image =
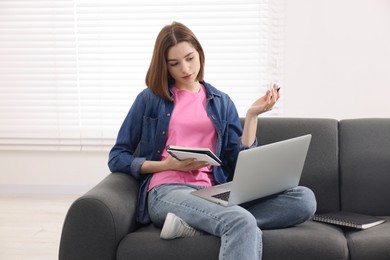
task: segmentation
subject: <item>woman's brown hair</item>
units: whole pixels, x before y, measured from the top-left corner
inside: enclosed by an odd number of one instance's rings
[[[146,75],[145,83],[156,95],[167,99],[171,99],[168,87],[168,82],[174,83],[174,79],[169,74],[167,66],[167,55],[170,48],[182,42],[188,42],[194,47],[199,54],[200,64],[200,70],[197,76],[197,81],[203,81],[205,57],[202,47],[195,35],[189,28],[182,24],[174,21],[173,23],[164,27],[158,35],[155,44],[153,54],[149,68]]]

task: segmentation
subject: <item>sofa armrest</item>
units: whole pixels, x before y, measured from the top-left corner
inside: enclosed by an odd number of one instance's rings
[[[116,259],[116,252],[119,243],[124,236],[136,228],[135,215],[138,191],[138,183],[129,175],[121,173],[112,173],[84,195],[77,199],[71,206],[66,216],[62,232],[60,245],[59,256],[59,260],[83,260],[87,259],[102,260]]]

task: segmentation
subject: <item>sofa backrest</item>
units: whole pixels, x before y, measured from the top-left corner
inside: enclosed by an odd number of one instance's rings
[[[304,167],[301,180],[299,185],[307,186],[313,190],[317,199],[317,213],[338,210],[340,209],[338,158],[338,121],[334,119],[298,118],[260,118],[258,124],[257,135],[258,145],[262,145],[287,139],[307,134],[312,134],[312,139]]]
[[[303,170],[300,185],[308,187],[314,191],[317,201],[317,212],[319,213],[336,210],[340,210],[340,199],[338,161],[338,121],[334,119],[296,118],[264,117],[259,119],[257,127],[257,135],[258,145],[262,145],[280,141],[291,138],[307,134],[311,134],[312,138],[308,153]],[[244,123],[243,118],[241,118],[241,123]]]
[[[373,215],[390,215],[390,118],[385,119],[355,119],[341,120],[339,124],[340,132],[340,162],[341,184],[341,209]]]

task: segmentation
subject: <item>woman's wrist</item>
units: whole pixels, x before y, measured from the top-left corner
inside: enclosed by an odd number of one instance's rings
[[[250,110],[252,109],[248,109],[248,110],[245,117],[245,122],[249,121],[248,122],[254,121],[258,119],[258,114],[252,111]]]
[[[256,136],[257,126],[257,122],[258,118],[257,114],[254,114],[249,111],[251,110],[248,110],[247,114],[246,114],[244,126],[243,130],[243,134],[241,138],[241,141],[244,146],[251,146],[254,142]]]
[[[166,160],[160,161],[151,161],[145,160],[140,169],[140,172],[143,174],[148,174],[163,171],[168,170],[169,168],[167,163]]]

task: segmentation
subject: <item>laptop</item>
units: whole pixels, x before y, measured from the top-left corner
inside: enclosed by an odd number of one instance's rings
[[[231,182],[213,186],[192,192],[192,194],[224,206],[232,206],[279,193],[288,189],[298,186],[312,135],[306,135],[269,144],[242,151],[239,153],[233,179]]]

